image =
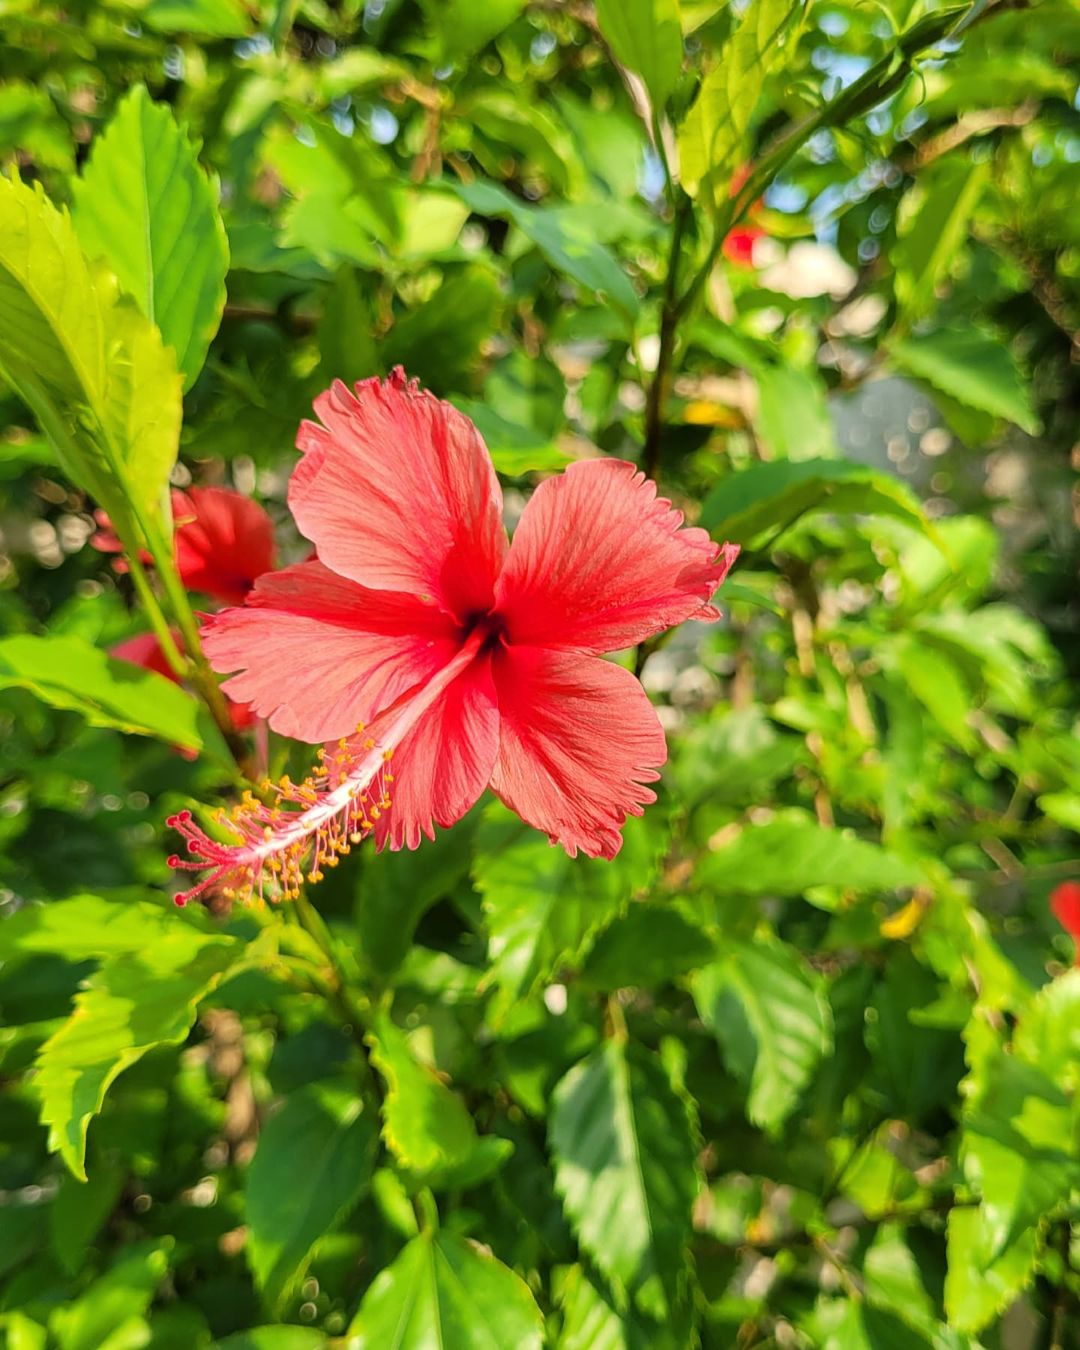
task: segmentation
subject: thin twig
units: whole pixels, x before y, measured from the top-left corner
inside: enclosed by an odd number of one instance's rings
[[[661,315],[657,366],[647,392],[645,416],[645,432],[642,456],[642,468],[646,475],[655,480],[658,475],[667,389],[674,351],[678,320],[678,275],[683,237],[692,207],[691,199],[680,194],[675,207]]]

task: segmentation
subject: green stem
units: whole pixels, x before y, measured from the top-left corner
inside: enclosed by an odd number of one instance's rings
[[[364,1037],[369,1019],[370,1008],[367,999],[355,993],[350,986],[349,975],[341,960],[337,944],[325,921],[303,892],[291,904],[296,919],[312,939],[324,957],[330,974],[325,993],[345,1025],[351,1028],[354,1038],[366,1055],[367,1047]]]
[[[425,1234],[432,1234],[438,1231],[439,1225],[439,1217],[437,1205],[432,1191],[425,1186],[414,1196],[414,1207],[420,1227],[421,1232]]]
[[[145,569],[138,558],[132,557],[129,561],[130,574],[141,605],[148,617],[162,652],[174,674],[181,680],[188,676],[188,665],[174,640],[171,629],[151,586]]]

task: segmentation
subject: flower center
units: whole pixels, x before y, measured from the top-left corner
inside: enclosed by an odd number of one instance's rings
[[[498,644],[506,639],[507,629],[503,616],[494,611],[475,611],[466,615],[462,623],[462,634],[464,639],[471,639],[480,634],[479,652],[489,652]]]

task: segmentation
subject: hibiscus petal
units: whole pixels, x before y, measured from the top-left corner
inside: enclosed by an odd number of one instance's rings
[[[589,460],[571,465],[564,474],[541,483],[525,508],[497,587],[497,606],[506,621],[511,643],[604,652],[628,647],[689,618],[714,619],[719,613],[708,602],[739,553],[735,545],[718,546],[702,528],[680,528],[684,517],[665,499],[657,497],[654,483],[623,460]]]
[[[614,857],[621,846],[621,829],[628,814],[639,815],[656,794],[644,784],[655,781],[667,755],[665,738],[656,714],[638,681],[627,670],[596,657],[538,648],[506,646],[496,653],[493,664],[500,719],[500,751],[490,785],[507,806],[575,857],[578,849],[591,856]]]
[[[339,381],[314,403],[322,424],[302,423],[296,444],[305,453],[290,482],[289,504],[302,533],[315,544],[320,558],[336,572],[370,588],[413,593],[436,602],[460,618],[490,609],[494,584],[508,546],[501,522],[502,496],[487,449],[473,424],[454,408],[408,382],[398,368],[385,383],[373,378],[356,384],[356,397]]]
[[[460,647],[457,627],[449,616],[409,595],[368,590],[335,574],[318,561],[309,561],[262,576],[243,608],[228,609],[210,618],[204,629],[204,645],[213,667],[221,673],[236,672],[223,686],[230,698],[249,704],[281,734],[312,743],[352,734],[359,722],[370,722],[383,707],[442,668]]]
[[[212,596],[228,604],[241,604],[257,578],[274,567],[275,551],[273,523],[261,505],[242,493],[215,487],[193,487],[185,491],[175,490],[172,495],[172,510],[176,527],[175,540],[176,561],[181,578],[188,589]]]
[[[417,848],[423,835],[434,839],[434,824],[446,828],[457,822],[481,795],[490,780],[499,746],[499,716],[489,656],[478,658],[449,685],[422,720],[402,741],[390,764],[394,780],[387,786],[392,806],[376,823],[375,835],[378,848]]]

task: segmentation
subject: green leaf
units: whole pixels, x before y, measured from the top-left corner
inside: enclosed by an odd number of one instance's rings
[[[597,0],[596,15],[600,30],[616,59],[629,70],[641,77],[650,95],[655,115],[661,114],[678,81],[682,68],[683,49],[678,0]]]
[[[481,5],[472,0],[422,0],[422,6],[437,43],[439,64],[443,62],[462,62],[478,51],[514,21],[524,8],[526,0],[489,0]]]
[[[382,1077],[387,1089],[382,1109],[384,1141],[396,1159],[418,1179],[434,1183],[444,1171],[461,1166],[471,1157],[479,1142],[473,1122],[462,1100],[445,1085],[432,1069],[416,1060],[404,1032],[383,1012],[374,1017],[367,1038],[371,1053],[371,1062]]]
[[[481,826],[473,868],[474,883],[482,896],[489,941],[488,982],[499,986],[503,1000],[491,1013],[496,1023],[511,1004],[525,997],[541,982],[550,978],[563,962],[578,963],[598,928],[623,908],[636,892],[648,887],[665,841],[653,820],[630,819],[624,831],[624,847],[615,861],[580,857],[571,861],[562,850],[552,848],[545,838],[522,824],[502,807],[488,810]]]
[[[327,290],[327,297],[317,335],[320,354],[320,375],[326,386],[338,378],[351,387],[356,381],[384,372],[384,363],[380,360],[372,334],[374,322],[369,301],[356,270],[347,266],[341,266]]]
[[[1014,1301],[1033,1277],[1038,1250],[1038,1237],[1035,1229],[1029,1229],[993,1259],[987,1258],[991,1243],[984,1215],[976,1208],[955,1207],[949,1212],[947,1228],[947,1267],[944,1289],[945,1306],[950,1325],[960,1332],[977,1333]]]
[[[226,38],[243,36],[250,31],[251,23],[240,0],[151,0],[139,10],[139,20],[155,31],[168,34],[174,33]]]
[[[125,539],[141,537],[140,524],[161,519],[169,474],[175,462],[181,418],[181,383],[172,352],[163,345],[156,329],[131,302],[118,297],[112,278],[89,269],[68,216],[53,206],[40,190],[0,177],[0,372],[36,415],[65,473],[102,504]]]
[[[73,183],[75,228],[87,256],[104,258],[145,315],[154,321],[164,341],[174,349],[186,388],[190,388],[201,369],[224,308],[229,246],[218,209],[216,185],[199,167],[197,151],[166,105],[153,102],[143,85],[136,85],[119,104],[106,130],[96,138],[80,178]]]
[[[893,363],[908,374],[925,381],[965,406],[1012,422],[1034,436],[1041,428],[1032,404],[1030,390],[1009,347],[1003,342],[973,327],[963,329],[946,329],[896,342],[889,349]]]
[[[474,821],[473,816],[447,831],[441,831],[421,850],[386,851],[366,856],[355,907],[355,921],[359,938],[358,958],[368,977],[380,983],[388,982],[408,955],[417,923],[435,901],[451,894],[459,884],[467,880]]]
[[[885,474],[850,461],[827,459],[797,461],[773,461],[758,464],[723,479],[710,493],[702,507],[701,524],[720,537],[741,544],[749,544],[769,532],[784,530],[809,511],[824,510],[839,514],[885,515],[898,518],[927,532],[931,530],[917,498],[906,485]]]
[[[1080,967],[1074,967],[1043,986],[1023,1011],[1013,1038],[1013,1051],[1015,1055],[1037,1068],[1071,1097],[1080,1089]]]
[[[990,177],[990,160],[975,162],[956,155],[944,157],[922,176],[901,204],[897,230],[897,242],[892,252],[896,292],[903,328],[907,328],[932,308],[937,287],[947,274],[967,236],[968,223]]]
[[[716,1035],[729,1070],[748,1086],[747,1115],[751,1121],[774,1135],[794,1111],[817,1066],[832,1050],[832,1019],[821,981],[789,946],[776,942],[745,943],[726,939],[722,958],[698,973],[692,986],[700,1016]]]
[[[746,894],[797,896],[818,885],[861,891],[890,891],[917,885],[924,879],[923,869],[892,854],[876,844],[859,838],[852,831],[822,826],[801,813],[790,811],[764,824],[743,826],[736,835],[724,834],[725,842],[700,862],[695,873],[696,883],[711,889]]]
[[[41,1100],[41,1120],[49,1128],[49,1147],[59,1152],[74,1175],[85,1180],[86,1135],[90,1119],[100,1111],[106,1091],[119,1074],[157,1046],[182,1043],[193,1024],[197,1003],[212,991],[244,956],[244,947],[233,938],[203,935],[178,923],[174,932],[138,953],[117,955],[90,978],[76,1000],[72,1015],[42,1047],[37,1060],[34,1087]]]
[[[401,61],[370,47],[351,47],[320,66],[318,75],[321,95],[328,102],[348,94],[355,95],[376,87],[406,78],[410,74],[409,67]]]
[[[80,1297],[54,1311],[50,1319],[50,1329],[55,1336],[60,1350],[122,1350],[129,1346],[147,1344],[140,1334],[146,1328],[142,1318],[168,1269],[167,1254],[174,1242],[170,1237],[155,1243],[137,1243],[104,1275],[92,1283]],[[129,1333],[122,1338],[117,1334],[123,1330]]]
[[[254,1328],[233,1334],[213,1343],[213,1350],[326,1350],[328,1341],[324,1333],[313,1328],[295,1326],[275,1325]]]
[[[246,1212],[249,1231],[246,1249],[253,1274],[269,1306],[279,1308],[305,1272],[315,1244],[347,1215],[371,1181],[379,1134],[371,1113],[348,1084],[320,1081],[292,1093],[263,1127],[245,1184]]]
[[[884,662],[894,668],[908,689],[955,744],[969,753],[974,750],[976,739],[968,720],[973,708],[972,692],[951,658],[914,634],[905,633],[895,640],[882,644],[881,653]]]
[[[1080,834],[1080,795],[1073,792],[1056,792],[1042,794],[1037,800],[1038,807],[1050,820],[1076,834]]]
[[[961,1159],[968,1182],[982,1196],[984,1225],[988,1243],[984,1255],[989,1262],[997,1259],[1030,1228],[1046,1220],[1080,1182],[1080,1165],[1072,1142],[1075,1134],[1069,1102],[1062,1090],[1039,1069],[1012,1056],[1000,1054],[978,1074],[979,1090],[967,1114],[961,1142]]]
[[[455,188],[471,209],[481,215],[503,217],[510,220],[539,248],[554,268],[614,304],[631,321],[639,309],[639,300],[633,285],[612,253],[596,239],[581,217],[570,209],[532,207],[520,201],[500,186],[483,181],[459,185]]]
[[[656,1057],[620,1040],[610,1040],[574,1068],[556,1085],[549,1127],[549,1142],[555,1165],[556,1187],[583,1251],[621,1295],[629,1293],[644,1311],[663,1320],[675,1314],[685,1299],[685,1249],[691,1233],[691,1211],[698,1188],[694,1127],[683,1099],[675,1093]]]
[[[588,988],[609,991],[629,986],[654,989],[707,963],[714,956],[714,942],[699,926],[685,917],[674,906],[637,903],[602,931],[590,950],[581,975],[582,984]]]
[[[58,1192],[48,1210],[50,1237],[52,1249],[61,1265],[69,1275],[77,1275],[86,1259],[87,1250],[117,1204],[127,1175],[126,1170],[113,1164],[98,1162],[89,1172],[86,1182],[77,1181],[69,1172],[62,1176]]]
[[[555,1343],[556,1350],[682,1350],[687,1342],[679,1340],[677,1330],[669,1325],[648,1321],[632,1310],[620,1314],[597,1285],[580,1266],[573,1266],[565,1277],[560,1294],[562,1326],[559,1338]]]
[[[729,182],[737,169],[750,158],[748,130],[767,76],[783,59],[785,30],[793,10],[791,0],[756,0],[747,7],[738,26],[719,54],[715,64],[705,76],[696,99],[679,130],[678,141],[681,182],[688,193],[697,196],[701,184],[708,183],[706,198],[711,207],[727,195]]]
[[[566,467],[570,457],[555,444],[551,437],[538,430],[508,421],[483,401],[454,397],[451,401],[476,425],[488,448],[497,471],[512,478],[534,472],[556,472]]]
[[[50,706],[81,713],[91,725],[114,728],[141,735],[153,736],[186,749],[199,750],[204,746],[199,724],[200,706],[197,700],[164,676],[112,658],[79,637],[18,636],[0,639],[0,687],[24,687]]]
[[[756,372],[758,391],[758,406],[755,423],[759,437],[774,459],[801,461],[830,457],[836,454],[835,434],[822,382],[806,371],[788,366],[762,365]]]
[[[540,1350],[544,1322],[526,1283],[491,1254],[460,1237],[444,1231],[422,1233],[407,1244],[392,1265],[379,1274],[367,1292],[348,1333],[349,1345],[358,1350],[470,1350]]]
[[[380,357],[387,368],[399,364],[436,393],[468,388],[479,366],[482,347],[497,324],[501,301],[496,279],[489,268],[477,265],[458,269],[448,276],[429,299],[400,318],[381,344]]]
[[[863,1298],[827,1298],[822,1296],[809,1316],[801,1320],[802,1329],[811,1336],[811,1344],[824,1350],[931,1350],[939,1346],[953,1348],[953,1341],[930,1341],[908,1322],[886,1308],[878,1307]]]
[[[0,922],[0,960],[7,961],[21,955],[62,953],[65,959],[72,962],[137,952],[171,938],[176,932],[192,933],[196,942],[205,938],[195,927],[195,919],[186,913],[182,915],[172,906],[158,905],[145,901],[111,901],[94,894],[82,894],[63,900],[40,904],[27,904]]]
[[[895,949],[882,978],[875,987],[863,1037],[872,1056],[871,1083],[884,1102],[883,1109],[918,1122],[951,1101],[963,1072],[963,1046],[954,1029],[921,1024],[917,1018],[935,1003],[941,989],[929,972],[904,948]]]

